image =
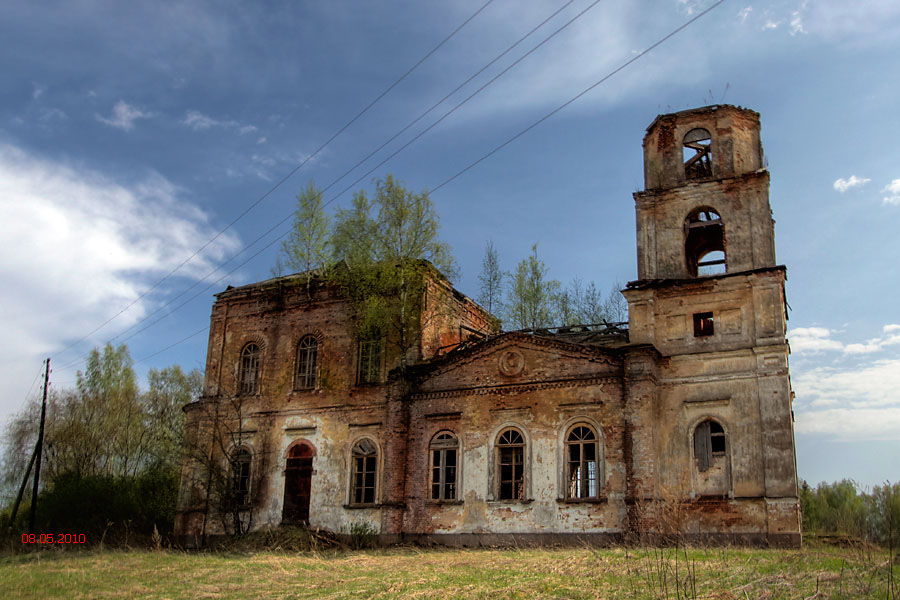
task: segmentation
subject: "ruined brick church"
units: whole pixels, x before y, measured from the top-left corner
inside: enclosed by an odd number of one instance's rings
[[[629,322],[500,333],[492,316],[432,270],[425,288],[424,309],[411,367],[398,379],[399,357],[382,340],[357,338],[348,301],[333,287],[317,285],[311,298],[298,275],[277,278],[220,292],[212,310],[203,397],[187,406],[187,445],[175,531],[184,541],[229,532],[235,521],[252,530],[296,523],[336,533],[376,531],[381,540],[463,544],[587,541],[606,543],[677,532],[689,539],[793,546],[801,542],[784,292],[786,269],[776,263],[772,215],[757,112],[733,106],[711,106],[656,117],[643,140],[645,189],[635,193],[638,273],[622,292],[628,303]],[[224,516],[217,495],[239,498],[233,518]]]

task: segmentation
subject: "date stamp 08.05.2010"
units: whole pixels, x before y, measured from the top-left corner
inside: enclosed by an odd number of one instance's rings
[[[82,544],[86,543],[86,535],[82,533],[81,534],[71,533],[47,533],[35,534],[32,533],[28,534],[22,534],[22,544]]]

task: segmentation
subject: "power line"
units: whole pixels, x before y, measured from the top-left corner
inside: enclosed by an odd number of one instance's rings
[[[413,143],[505,74],[596,5],[600,0],[595,1],[528,51],[479,88],[402,146],[322,205],[325,208],[362,180]],[[570,0],[554,12],[465,80],[386,141],[325,187],[321,192],[325,192],[424,117],[434,109],[482,73],[570,5],[575,1]],[[248,250],[291,218],[294,213],[290,214],[256,238],[242,249],[190,286],[132,326],[110,339],[110,343],[120,338],[131,329],[160,312],[208,278],[221,268]],[[211,287],[211,284],[175,308],[169,314],[180,308]],[[158,319],[149,325],[138,330],[122,339],[123,342],[162,320]],[[80,357],[64,366],[70,366],[80,361]],[[249,262],[244,260],[237,268]],[[263,250],[272,246],[270,242]],[[226,276],[236,270],[232,269]]]
[[[122,309],[86,335],[63,348],[56,356],[61,355],[82,342],[120,316],[164,282],[211,244],[280,187],[298,171],[376,104],[380,100],[400,83],[493,2],[495,0],[487,0],[482,6],[402,75],[351,119],[316,150],[302,161],[286,175],[216,234],[192,254]]]
[[[433,193],[442,188],[460,176],[485,160],[588,93],[650,52],[679,33],[723,3],[726,0],[719,0],[666,35],[644,50],[634,56],[573,97],[477,159],[429,191]],[[254,258],[285,236],[290,229],[270,242],[252,256],[230,271],[208,287],[210,287]],[[262,236],[253,242],[254,243],[288,220],[291,215],[271,228]],[[179,344],[183,342],[177,342],[165,350]],[[197,332],[187,339],[201,332]],[[335,199],[337,195],[329,203]]]
[[[431,190],[432,193],[440,189],[475,166],[520,137],[555,114],[568,106],[630,65],[686,28],[704,16],[724,2],[726,0],[719,0],[644,50],[637,54],[566,102],[562,104],[539,119],[458,172]]]

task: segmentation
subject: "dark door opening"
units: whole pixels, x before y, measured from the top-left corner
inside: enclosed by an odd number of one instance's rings
[[[313,448],[306,444],[299,444],[291,448],[288,456],[285,474],[285,486],[283,510],[283,521],[291,523],[309,523],[309,516],[311,489],[311,481],[313,473],[313,459],[315,452]]]

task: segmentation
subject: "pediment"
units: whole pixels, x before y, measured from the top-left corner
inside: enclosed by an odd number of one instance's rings
[[[425,393],[447,390],[473,389],[514,385],[522,385],[617,376],[621,374],[622,360],[616,351],[554,340],[522,333],[513,332],[499,336],[471,348],[452,354],[425,368],[419,379],[418,391]]]

